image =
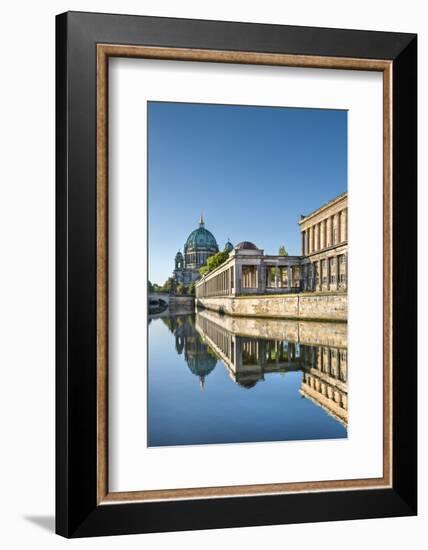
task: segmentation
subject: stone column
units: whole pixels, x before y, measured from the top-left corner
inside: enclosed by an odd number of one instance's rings
[[[241,275],[242,267],[236,263],[235,264],[234,274],[235,280],[235,295],[239,295],[241,292],[241,283],[240,285],[241,279]]]
[[[342,211],[337,214],[337,218],[338,230],[337,232],[338,236],[338,243],[341,243],[343,239],[342,236],[342,219],[343,213]]]
[[[336,259],[336,290],[340,289],[339,288],[339,284],[340,268],[339,261],[339,257],[337,254]]]
[[[301,234],[301,252],[302,256],[305,255],[305,231],[302,231]]]
[[[327,290],[330,290],[330,260],[327,256],[326,261],[326,268],[327,286]]]
[[[343,212],[343,241],[347,241],[348,237],[347,222],[348,222],[347,217],[347,209],[344,209]]]
[[[264,293],[266,290],[266,268],[265,264],[261,264],[260,267],[261,286],[261,291]]]
[[[340,235],[340,217],[338,212],[335,216],[336,230],[336,240],[335,244],[339,244],[341,242]]]
[[[325,225],[327,240],[326,244],[327,246],[331,246],[331,231],[330,233],[331,227],[330,222],[330,218],[327,218],[325,221]]]
[[[347,256],[345,253],[342,257],[343,259],[343,267],[342,271],[344,279],[343,284],[343,289],[346,289],[347,287]]]
[[[321,223],[320,221],[320,229],[321,237],[320,248],[323,249],[325,248],[325,224],[323,220]]]
[[[278,275],[279,271],[278,266],[275,266],[275,288],[276,288],[280,287],[278,285]]]

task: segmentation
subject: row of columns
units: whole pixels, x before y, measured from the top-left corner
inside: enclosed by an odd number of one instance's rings
[[[213,277],[196,285],[196,297],[202,298],[200,297],[218,296],[229,295],[233,292],[234,282],[234,268],[232,267],[217,274]]]
[[[302,251],[302,255],[308,255],[338,244],[347,240],[347,209],[344,209],[339,212],[307,228],[301,232],[301,237],[302,241],[301,245]]]
[[[304,269],[312,271],[310,276],[308,276],[307,270],[304,276],[304,288],[308,290],[337,290],[347,288],[347,259],[345,254],[343,254],[330,257],[324,258],[305,265]],[[343,258],[344,264],[344,269],[341,269],[341,258]],[[340,282],[340,275],[344,275],[344,280]],[[325,260],[326,269],[323,271],[323,263]],[[325,283],[323,280],[324,276],[326,279]]]

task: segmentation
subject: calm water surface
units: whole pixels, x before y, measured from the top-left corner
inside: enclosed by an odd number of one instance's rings
[[[233,318],[205,311],[196,314],[171,316],[149,319],[148,409],[148,446],[155,446],[248,442],[256,442],[342,438],[347,437],[347,359],[346,324],[299,322],[280,320]]]

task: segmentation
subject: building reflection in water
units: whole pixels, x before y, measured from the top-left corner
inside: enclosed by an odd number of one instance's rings
[[[199,378],[201,389],[205,387],[205,379],[214,369],[217,363],[216,355],[212,351],[207,344],[203,342],[196,330],[194,325],[195,319],[195,315],[184,315],[186,316],[164,317],[162,319],[175,336],[175,348],[178,355],[184,354],[185,360],[191,372]]]
[[[348,421],[347,378],[347,326],[343,323],[312,322],[249,318],[233,318],[204,310],[193,315],[162,318],[175,337],[175,346],[178,354],[183,354],[187,364],[192,373],[199,377],[201,388],[204,388],[206,378],[214,369],[219,359],[225,366],[231,379],[242,388],[250,389],[273,373],[285,374],[291,371],[302,371],[302,380],[299,394],[323,409],[347,428]]]

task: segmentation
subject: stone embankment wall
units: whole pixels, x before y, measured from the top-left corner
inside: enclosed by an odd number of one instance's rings
[[[332,294],[279,296],[253,296],[200,298],[196,299],[196,306],[233,316],[279,318],[324,320],[347,321],[347,293]]]

